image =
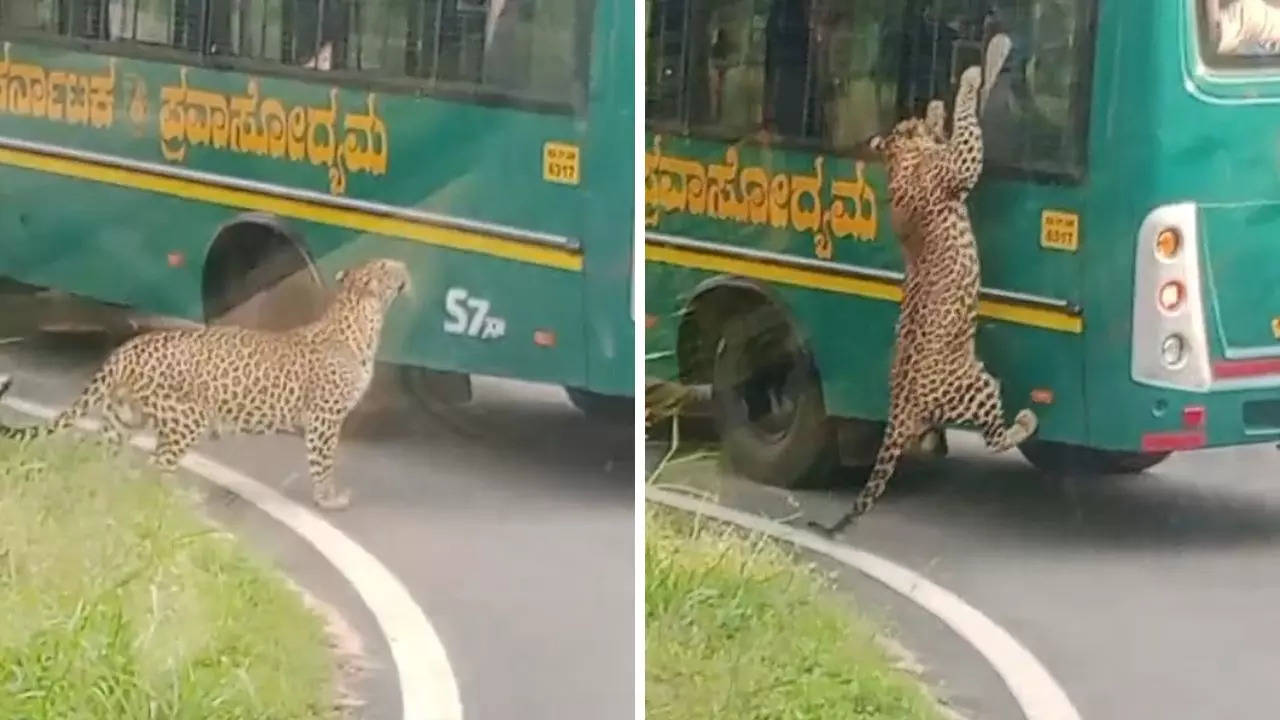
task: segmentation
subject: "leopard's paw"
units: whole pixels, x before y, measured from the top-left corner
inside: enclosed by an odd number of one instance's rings
[[[317,488],[313,493],[313,501],[320,508],[327,511],[337,511],[346,509],[350,506],[351,496],[350,490],[323,489]]]
[[[1020,410],[1017,414],[1014,421],[1015,433],[1017,437],[1014,444],[1017,444],[1034,435],[1038,427],[1038,419],[1036,415],[1030,408]]]

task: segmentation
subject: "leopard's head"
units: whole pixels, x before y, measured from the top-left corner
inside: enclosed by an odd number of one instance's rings
[[[887,135],[878,135],[871,138],[869,144],[871,150],[882,157],[891,175],[897,170],[915,162],[928,150],[938,147],[940,143],[927,121],[919,118],[907,118],[897,123]]]
[[[869,143],[871,150],[883,159],[888,176],[889,197],[895,228],[900,230],[906,226],[899,227],[905,219],[905,208],[914,204],[921,190],[915,172],[924,157],[942,144],[930,122],[919,118],[908,118],[897,123],[888,135],[872,137]]]
[[[354,267],[339,271],[335,277],[340,287],[340,292],[359,297],[360,299],[377,301],[384,311],[400,294],[411,290],[410,277],[407,267],[403,262],[391,259],[377,258]]]

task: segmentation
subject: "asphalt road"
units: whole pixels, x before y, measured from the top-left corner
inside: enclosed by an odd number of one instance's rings
[[[405,584],[429,618],[446,649],[458,681],[466,720],[607,720],[633,717],[634,649],[633,484],[634,444],[630,430],[588,421],[569,405],[559,389],[491,379],[477,378],[474,403],[465,410],[433,415],[413,405],[400,391],[391,373],[381,372],[364,403],[350,419],[340,447],[337,476],[354,490],[352,508],[326,517],[380,559]],[[398,718],[398,690],[385,642],[355,593],[319,555],[248,504],[223,494],[208,501],[215,514],[320,598],[340,608],[361,635],[374,668],[362,684],[368,720]],[[0,347],[0,372],[14,374],[14,395],[62,408],[78,393],[109,347],[98,336],[32,336]],[[307,503],[309,484],[301,440],[290,437],[234,437],[202,443],[196,449]]]
[[[1146,474],[1123,479],[1088,477],[1053,481],[1041,476],[1015,453],[989,455],[973,435],[951,433],[949,458],[904,464],[879,505],[846,532],[844,540],[913,569],[960,595],[1018,638],[1052,673],[1086,720],[1138,720],[1273,719],[1279,715],[1275,677],[1280,665],[1280,594],[1280,455],[1272,444],[1176,455]],[[868,580],[846,572],[844,578],[862,606],[895,627],[899,636],[927,668],[927,675],[969,718],[1021,718],[1007,691],[982,658],[931,617]],[[713,490],[724,504],[781,518],[810,516],[828,523],[843,509],[853,490],[783,492],[723,475],[712,460],[674,466],[661,480]],[[645,463],[652,467],[661,448],[653,446]]]

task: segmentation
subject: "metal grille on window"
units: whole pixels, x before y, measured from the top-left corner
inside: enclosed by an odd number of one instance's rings
[[[960,73],[971,64],[987,67],[983,103],[990,164],[1053,172],[1081,167],[1084,110],[1079,98],[1090,0],[649,0],[647,11],[648,74],[645,105],[651,124],[724,138],[762,134],[836,150],[852,148],[875,133],[887,131],[898,118],[923,115],[929,100],[939,98],[951,105]]]
[[[209,53],[266,60],[319,70],[358,72],[384,76],[417,78],[448,85],[478,85],[517,90],[543,90],[552,95],[562,94],[576,79],[578,0],[285,0],[209,0]]]

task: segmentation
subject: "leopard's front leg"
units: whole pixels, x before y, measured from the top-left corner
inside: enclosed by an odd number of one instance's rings
[[[333,478],[333,472],[341,423],[339,419],[321,418],[313,418],[307,425],[305,431],[305,442],[307,450],[309,471],[312,482],[313,501],[319,507],[325,510],[335,511],[347,508],[350,504],[351,495],[350,491],[340,489]]]
[[[982,80],[981,69],[975,66],[966,69],[962,75],[955,102],[952,134],[948,140],[943,160],[938,166],[936,180],[948,196],[965,195],[973,189],[979,179],[983,166],[984,143],[977,115],[978,98]]]

